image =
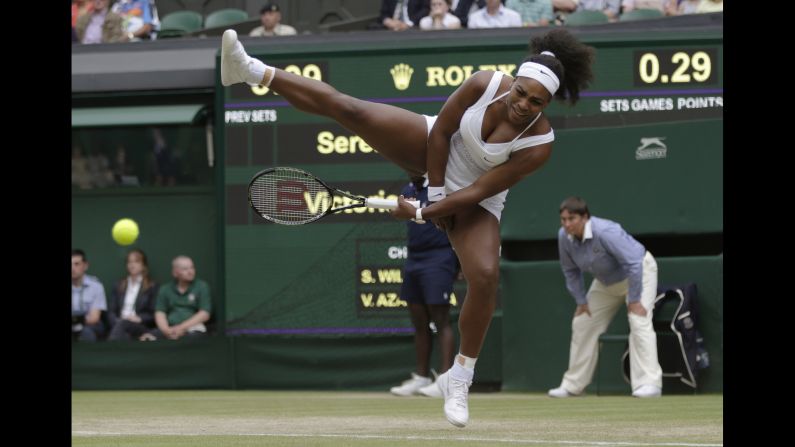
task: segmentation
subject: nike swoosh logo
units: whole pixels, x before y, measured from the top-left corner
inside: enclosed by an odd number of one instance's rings
[[[484,156],[483,158],[486,162],[491,163],[495,163],[495,162],[488,159]]]

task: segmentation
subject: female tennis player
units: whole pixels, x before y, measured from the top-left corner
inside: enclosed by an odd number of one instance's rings
[[[298,110],[331,118],[362,138],[383,156],[403,169],[411,176],[424,175],[429,178],[429,207],[416,208],[401,198],[393,216],[400,219],[428,219],[446,231],[458,257],[467,282],[467,295],[459,316],[460,346],[453,367],[438,377],[437,383],[445,399],[444,411],[449,423],[463,428],[469,420],[468,391],[474,375],[474,367],[495,308],[498,284],[500,236],[499,221],[508,189],[543,165],[551,154],[554,133],[543,111],[555,98],[573,105],[592,80],[593,48],[584,45],[564,29],[557,29],[531,39],[533,54],[520,65],[514,77],[496,71],[479,71],[466,80],[447,100],[436,117],[426,116],[389,105],[364,101],[342,93],[326,83],[306,78],[275,68],[247,55],[234,30],[225,31],[222,41],[221,83],[226,86],[242,82],[270,87]]]

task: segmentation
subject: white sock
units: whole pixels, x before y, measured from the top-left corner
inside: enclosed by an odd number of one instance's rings
[[[460,363],[466,368],[474,369],[477,358],[472,358],[465,356],[459,352],[457,356],[456,361],[458,363]],[[463,360],[463,363],[460,362]]]
[[[268,66],[266,64],[266,69],[269,70],[270,74],[265,76],[268,76],[267,79],[262,85],[266,87],[269,87],[272,81],[275,77],[276,72],[274,67]]]
[[[466,360],[472,360],[471,366],[463,365],[456,359],[453,365],[450,369],[450,376],[455,379],[470,382],[473,380],[474,374],[474,363],[476,359],[469,358],[459,354],[459,356],[463,357],[466,364]]]
[[[248,66],[249,69],[245,81],[250,85],[254,86],[263,85],[268,87],[273,78],[275,73],[275,69],[267,65],[261,61],[255,58],[250,58]],[[264,74],[269,71],[273,72],[265,83],[261,84],[265,75]]]

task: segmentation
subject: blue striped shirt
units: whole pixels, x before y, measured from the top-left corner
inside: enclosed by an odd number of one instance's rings
[[[579,305],[587,303],[583,272],[588,272],[601,282],[608,286],[627,279],[629,283],[628,302],[640,301],[642,289],[642,263],[646,252],[645,247],[631,236],[617,223],[609,220],[591,216],[586,223],[582,241],[568,235],[561,226],[558,235],[558,243],[561,267],[566,280],[566,287]]]
[[[86,315],[94,309],[107,310],[107,304],[104,287],[97,277],[85,274],[83,277],[82,285],[78,287],[72,286],[72,316]]]

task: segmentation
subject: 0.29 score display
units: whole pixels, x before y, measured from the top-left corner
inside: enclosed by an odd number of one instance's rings
[[[716,84],[718,80],[718,53],[716,48],[680,50],[670,49],[649,51],[645,50],[635,51],[633,59],[634,83],[635,87],[644,87],[652,85],[687,85],[700,84],[705,85]]]

